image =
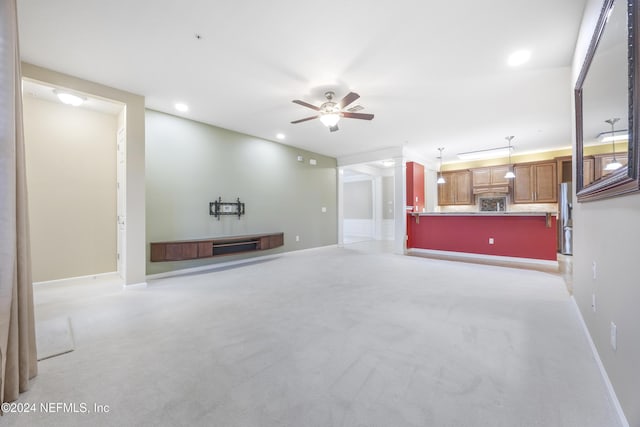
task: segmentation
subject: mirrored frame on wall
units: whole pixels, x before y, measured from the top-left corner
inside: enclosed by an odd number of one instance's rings
[[[636,61],[640,58],[637,35],[639,18],[637,0],[605,0],[580,73],[574,90],[576,118],[576,188],[578,201],[582,202],[614,197],[640,191],[638,126],[640,122],[637,90],[640,86]],[[610,157],[620,161],[622,166],[613,170],[605,166],[612,161]],[[607,142],[604,137],[621,137],[621,133],[629,137]]]

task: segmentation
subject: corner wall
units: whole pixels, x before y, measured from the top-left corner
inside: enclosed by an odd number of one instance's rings
[[[337,244],[337,192],[336,159],[159,112],[146,110],[146,222],[147,274],[153,274],[234,260],[247,257]],[[266,252],[219,257],[190,261],[166,262],[149,262],[149,242],[195,239],[218,236],[252,234],[263,232],[284,232],[285,243],[284,247]],[[234,216],[223,216],[218,220],[209,214],[209,203],[222,196],[222,201],[234,201],[239,197],[245,204],[246,214],[239,219]],[[309,159],[316,159],[317,165],[310,165]],[[300,154],[305,161],[296,160]]]
[[[574,282],[574,296],[629,425],[640,426],[640,406],[637,401],[640,394],[640,370],[637,365],[640,360],[640,311],[637,307],[640,300],[640,264],[638,260],[638,245],[640,241],[640,195],[635,194],[611,199],[584,203],[574,203],[574,253],[573,260]],[[602,4],[602,0],[588,0],[576,47],[572,71],[571,96],[587,50]],[[610,322],[617,324],[617,350],[613,350],[610,344]],[[592,295],[596,298],[596,311],[592,307]],[[596,262],[596,278],[594,278],[593,266]]]

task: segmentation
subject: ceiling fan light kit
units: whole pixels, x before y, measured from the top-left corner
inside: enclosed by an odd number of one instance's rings
[[[320,121],[327,127],[331,127],[336,126],[341,116],[337,113],[325,113],[320,116]]]
[[[301,100],[293,100],[292,102],[317,111],[319,114],[290,122],[295,124],[319,118],[322,123],[332,132],[339,130],[337,124],[341,118],[348,118],[364,120],[372,120],[375,116],[372,114],[358,113],[344,109],[360,97],[356,92],[349,92],[341,101],[337,103],[333,100],[335,96],[334,91],[328,91],[324,94],[327,100],[319,107]]]

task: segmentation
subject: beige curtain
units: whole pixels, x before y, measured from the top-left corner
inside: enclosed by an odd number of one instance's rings
[[[30,258],[24,143],[22,117],[21,76],[18,37],[16,0],[0,0],[0,223],[0,358],[1,366],[0,389],[0,402],[14,401],[20,393],[28,389],[30,379],[37,374],[36,348]]]

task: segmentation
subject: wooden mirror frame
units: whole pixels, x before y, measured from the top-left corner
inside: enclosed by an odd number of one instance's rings
[[[636,0],[626,0],[628,23],[627,21],[629,97],[628,95],[629,139],[628,165],[616,171],[608,176],[588,185],[583,187],[584,179],[583,112],[583,98],[582,88],[588,73],[589,68],[596,52],[598,44],[605,30],[606,20],[615,1],[622,2],[624,0],[605,0],[580,73],[578,77],[574,91],[575,101],[576,127],[576,189],[578,202],[590,201],[614,197],[640,191],[640,177],[639,173],[640,166],[638,153],[640,149],[638,137],[638,126],[640,122],[637,89],[640,85],[636,61],[639,55],[637,31],[639,27],[638,5]]]

